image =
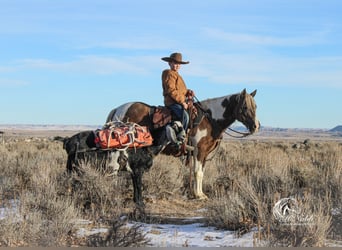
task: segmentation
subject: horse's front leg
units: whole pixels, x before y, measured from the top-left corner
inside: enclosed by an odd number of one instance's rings
[[[110,175],[113,176],[117,176],[119,171],[123,170],[127,170],[128,159],[128,155],[127,151],[115,150],[108,153],[108,168],[110,169],[111,173]]]
[[[194,195],[196,199],[208,199],[208,197],[204,194],[202,189],[203,175],[204,175],[203,170],[203,163],[199,160],[197,158],[197,151],[195,148],[193,159],[194,159],[193,164],[194,162]]]

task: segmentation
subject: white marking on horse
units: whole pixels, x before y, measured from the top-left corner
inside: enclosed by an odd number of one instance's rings
[[[125,170],[131,172],[132,172],[132,169],[130,168],[128,160],[125,166],[121,166],[119,162],[120,161],[119,158],[122,157],[126,157],[127,160],[128,158],[128,152],[125,150],[115,150],[110,153],[110,159],[108,165],[108,166],[112,168],[113,172],[114,173],[110,174],[116,176],[120,170]],[[122,155],[123,153],[124,155],[124,156]]]
[[[120,166],[118,162],[118,160],[120,156],[120,152],[118,151],[114,151],[112,152],[111,152],[110,156],[110,160],[108,166],[112,168],[113,172],[112,174],[116,176],[119,170],[120,170]]]
[[[231,95],[228,95],[228,96],[216,98],[206,100],[201,103],[206,106],[211,110],[212,114],[212,118],[217,120],[218,119],[222,119],[225,111],[225,107],[222,106],[222,103],[224,99],[230,100]]]
[[[129,102],[131,103],[126,103],[116,108],[115,112],[112,117],[108,118],[112,121],[123,121],[124,117],[128,110],[134,103],[135,102]]]
[[[208,133],[207,129],[203,129],[203,130],[198,129],[194,137],[191,138],[192,142],[195,147],[193,152],[194,173],[195,177],[194,184],[194,194],[195,196],[200,198],[201,199],[205,199],[206,195],[203,193],[202,188],[203,175],[204,175],[202,162],[197,159],[198,153],[198,149],[197,145],[200,140],[208,135]]]
[[[195,137],[194,135],[191,139],[194,145],[197,145],[200,140],[208,135],[208,132],[206,128],[202,130],[198,129],[195,135]]]
[[[202,190],[202,185],[204,173],[203,169],[202,162],[201,162],[196,159],[194,161],[195,168],[194,172],[195,171],[194,175],[195,175],[194,187],[194,191],[195,197],[199,197],[199,199],[205,199],[206,197]]]

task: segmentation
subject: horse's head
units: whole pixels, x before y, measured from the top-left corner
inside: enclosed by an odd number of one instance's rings
[[[246,89],[244,89],[238,96],[238,104],[236,107],[234,112],[237,120],[244,124],[251,134],[257,132],[260,126],[260,124],[256,116],[256,109],[257,107],[255,102],[254,97],[255,96],[257,91],[255,90],[250,94],[247,93]]]

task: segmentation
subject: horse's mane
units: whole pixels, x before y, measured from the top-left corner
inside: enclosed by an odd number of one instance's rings
[[[199,102],[205,109],[213,108],[217,105],[219,104],[225,99],[229,100],[233,95],[227,95],[225,96],[218,97],[212,98],[208,98],[204,100]]]

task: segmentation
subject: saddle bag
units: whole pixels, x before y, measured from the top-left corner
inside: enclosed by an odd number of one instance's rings
[[[111,124],[95,132],[95,143],[99,148],[106,149],[114,148],[115,149],[134,148],[138,148],[152,145],[153,139],[151,134],[146,126],[141,126],[137,124],[133,123],[123,123],[119,123]]]

